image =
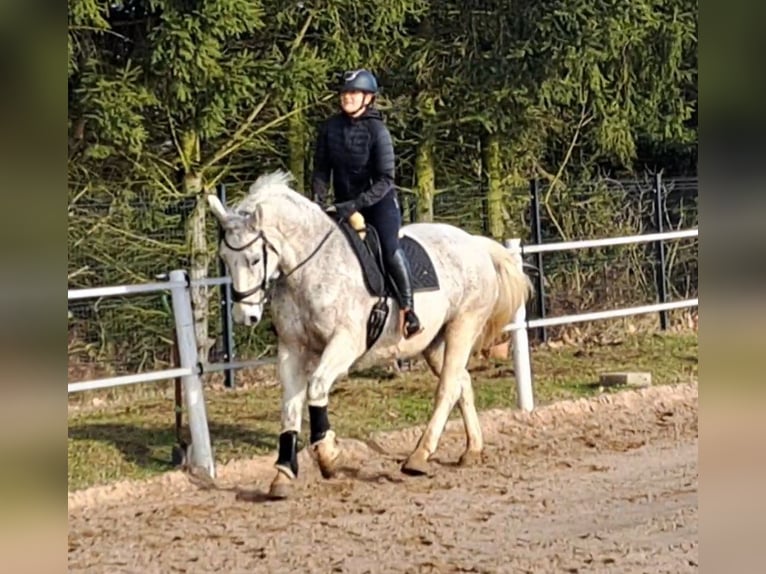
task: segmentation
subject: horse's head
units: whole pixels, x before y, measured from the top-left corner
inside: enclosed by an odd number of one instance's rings
[[[232,279],[233,309],[233,321],[247,325],[255,325],[261,320],[267,297],[268,284],[279,275],[279,266],[280,254],[278,246],[264,232],[262,207],[258,204],[252,213],[228,210],[215,195],[208,195],[208,202],[212,211],[222,226],[225,233],[219,247],[219,253],[226,265]]]

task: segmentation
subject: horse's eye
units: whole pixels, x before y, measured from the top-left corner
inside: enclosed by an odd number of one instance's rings
[[[260,258],[261,257],[257,256],[250,260],[249,264],[252,266],[256,266],[260,262]]]

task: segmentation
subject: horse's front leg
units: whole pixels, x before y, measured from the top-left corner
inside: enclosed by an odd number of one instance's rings
[[[301,426],[303,409],[305,404],[308,375],[305,355],[280,343],[278,350],[278,375],[282,388],[281,423],[282,427],[279,438],[278,457],[276,462],[277,474],[271,485],[270,495],[275,498],[287,498],[292,482],[298,476],[297,444]]]
[[[322,353],[318,366],[308,379],[308,396],[310,427],[310,439],[311,451],[316,458],[323,476],[330,479],[335,473],[337,459],[340,453],[335,437],[335,433],[331,429],[327,410],[330,390],[337,378],[346,373],[362,351],[357,349],[358,345],[352,336],[344,332],[338,332],[329,342]]]

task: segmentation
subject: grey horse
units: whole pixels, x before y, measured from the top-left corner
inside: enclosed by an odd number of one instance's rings
[[[416,292],[414,302],[424,330],[408,340],[402,337],[397,313],[390,313],[376,342],[368,349],[367,320],[377,299],[366,290],[361,266],[344,233],[321,207],[291,188],[291,174],[281,171],[260,175],[244,198],[233,208],[226,208],[215,195],[208,195],[209,205],[225,232],[219,251],[232,278],[234,298],[233,317],[236,322],[255,326],[261,319],[268,299],[278,340],[278,375],[282,390],[281,430],[275,476],[269,491],[274,498],[286,498],[298,473],[297,442],[305,406],[308,402],[310,434],[309,447],[325,479],[335,474],[340,450],[326,414],[331,385],[352,368],[422,355],[438,379],[434,410],[418,443],[401,468],[412,476],[429,472],[428,458],[434,454],[451,410],[458,404],[464,421],[467,443],[459,464],[468,465],[480,461],[483,441],[467,364],[473,352],[490,346],[532,294],[532,283],[519,267],[518,257],[495,241],[440,222],[403,225],[402,233],[418,241],[430,256],[440,282],[438,290]]]

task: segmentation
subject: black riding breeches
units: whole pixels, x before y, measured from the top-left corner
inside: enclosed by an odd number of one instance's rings
[[[401,226],[401,215],[398,201],[394,192],[391,192],[380,201],[372,206],[365,208],[361,211],[366,223],[374,227],[378,234],[380,240],[382,256],[386,267],[389,267],[396,251],[399,247],[399,233]]]

